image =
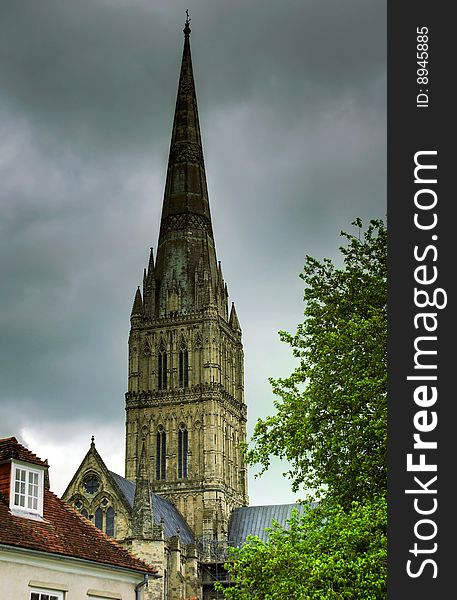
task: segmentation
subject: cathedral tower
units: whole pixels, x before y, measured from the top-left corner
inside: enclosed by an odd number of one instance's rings
[[[135,482],[142,453],[152,490],[172,501],[185,518],[197,537],[207,541],[226,537],[229,517],[232,509],[248,504],[246,470],[242,459],[240,445],[246,438],[246,406],[244,400],[243,350],[240,327],[234,305],[228,311],[228,292],[216,254],[209,203],[190,49],[189,18],[184,27],[184,45],[172,133],[156,258],[151,250],[148,266],[144,273],[142,290],[136,290],[131,316],[129,343],[128,389],[126,395],[126,478]]]

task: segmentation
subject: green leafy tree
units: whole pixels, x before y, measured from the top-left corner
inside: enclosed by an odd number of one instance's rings
[[[292,466],[289,474],[294,492],[301,487],[327,490],[326,494],[344,506],[349,506],[353,499],[370,498],[386,490],[387,366],[387,297],[386,282],[387,260],[387,231],[382,221],[372,220],[362,237],[362,222],[358,219],[353,224],[359,229],[358,236],[342,232],[348,243],[340,249],[343,256],[343,267],[338,268],[327,258],[321,262],[308,256],[301,277],[305,283],[305,318],[294,334],[280,332],[281,339],[290,344],[299,364],[289,378],[270,381],[278,398],[274,403],[277,413],[273,416],[258,420],[251,440],[252,446],[246,453],[246,462],[261,464],[262,472],[269,467],[271,455],[287,459]]]
[[[376,500],[363,504],[354,501],[347,511],[338,506],[320,506],[310,511],[303,516],[293,515],[286,529],[275,523],[269,531],[269,538],[266,543],[252,535],[240,549],[231,549],[231,561],[226,566],[234,583],[232,587],[224,588],[219,584],[215,584],[227,600],[282,600],[286,599],[301,600],[342,599],[359,600],[378,600],[386,598],[386,500],[379,496]]]
[[[233,579],[234,586],[224,589],[224,598],[233,600],[294,598],[299,600],[340,599],[378,600],[386,598],[386,519],[387,357],[387,232],[383,221],[372,220],[364,233],[359,218],[353,224],[358,230],[355,235],[341,232],[347,243],[340,248],[343,260],[340,268],[326,258],[321,262],[307,255],[302,276],[305,283],[305,318],[294,335],[280,331],[280,338],[289,344],[300,363],[289,378],[270,380],[277,398],[275,402],[276,415],[257,421],[249,450],[245,454],[247,462],[261,465],[261,474],[269,467],[271,455],[287,459],[291,465],[289,473],[293,489],[315,489],[320,502],[317,508],[310,509],[302,516],[294,515],[285,529],[274,524],[267,542],[252,537],[240,548],[232,549],[230,559],[226,566]]]

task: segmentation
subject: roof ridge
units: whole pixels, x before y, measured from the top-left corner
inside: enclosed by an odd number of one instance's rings
[[[49,467],[47,460],[43,459],[19,442],[16,437],[12,436],[12,437],[0,439],[0,460],[16,459],[25,462],[30,462],[33,464],[45,467]]]
[[[286,503],[268,504],[256,505],[252,505],[237,507],[235,510],[239,509],[252,508],[270,507],[277,506],[290,506],[301,505],[310,504],[308,503],[303,502],[299,501],[296,501],[298,502]]]

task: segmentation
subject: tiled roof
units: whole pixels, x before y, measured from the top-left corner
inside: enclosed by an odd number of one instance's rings
[[[0,462],[11,459],[15,459],[37,465],[48,466],[47,461],[42,460],[29,450],[20,444],[14,436],[13,437],[0,439]]]
[[[168,500],[157,494],[151,493],[151,502],[155,525],[162,523],[165,537],[168,538],[177,535],[178,530],[181,542],[186,545],[194,542],[194,537],[192,532],[185,520],[175,506]],[[115,481],[131,507],[133,506],[135,491],[135,483],[134,483],[115,473],[110,471],[110,474]]]
[[[286,526],[293,509],[297,509],[298,513],[303,514],[308,508],[304,504],[291,504],[241,507],[233,510],[230,517],[228,537],[230,545],[235,546],[240,546],[245,540],[248,535],[254,535],[266,542],[268,535],[264,530],[272,526],[273,521],[278,522],[281,526]]]
[[[155,568],[134,557],[121,546],[97,528],[89,521],[47,489],[44,489],[44,502],[43,521],[17,516],[10,512],[8,499],[0,492],[0,544],[82,559],[113,566],[151,573],[157,572]],[[45,464],[37,457],[15,441],[15,437],[7,440],[0,440],[0,457],[6,458],[6,449],[14,443],[22,461],[29,455],[35,459],[33,464]]]

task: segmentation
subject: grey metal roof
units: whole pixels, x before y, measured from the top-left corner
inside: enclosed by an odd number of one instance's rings
[[[111,471],[108,471],[113,478],[128,502],[131,507],[133,507],[135,488],[136,487],[134,483],[115,473]]]
[[[194,536],[190,528],[183,517],[171,501],[151,492],[151,502],[154,520],[157,525],[163,522],[164,535],[167,538],[177,535],[179,529],[179,537],[182,543],[187,545],[194,542]],[[111,475],[115,481],[131,507],[133,506],[136,484],[115,473],[110,471]]]
[[[291,504],[240,507],[233,510],[230,517],[228,537],[230,546],[238,546],[242,545],[248,535],[254,535],[266,542],[268,535],[265,529],[272,526],[274,520],[284,527],[291,516],[292,509],[296,508],[299,514],[303,514],[309,507],[302,504],[294,503]]]

